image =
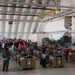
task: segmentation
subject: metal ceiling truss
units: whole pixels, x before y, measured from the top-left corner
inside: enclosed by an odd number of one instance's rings
[[[33,32],[35,33],[36,32],[40,22],[36,22],[35,27]],[[50,0],[46,0],[46,1],[47,6],[50,2]],[[43,11],[42,9],[42,14],[45,13],[44,9]],[[51,16],[51,15],[50,14],[50,16]],[[39,19],[39,18],[38,17],[38,19]]]
[[[0,21],[12,21],[17,22],[15,21],[20,22],[43,22],[39,20],[23,20],[11,19],[0,19]]]
[[[28,27],[29,25],[27,32],[30,32],[32,28],[33,22],[29,22]],[[34,10],[32,11],[36,13],[37,11],[38,10]],[[34,17],[31,17],[31,20],[34,20]],[[27,38],[28,40],[29,35],[28,33]]]
[[[69,15],[75,13],[75,10],[70,10],[68,11],[62,12],[58,14],[54,14],[52,18],[44,20],[42,21],[44,22],[52,20],[60,17],[65,17],[63,16]]]
[[[28,7],[21,6],[17,6],[14,4],[12,5],[0,5],[0,7],[6,7],[17,8],[22,8],[31,9],[35,9],[46,10],[51,10],[51,8],[39,7],[32,7],[28,6]]]
[[[39,34],[46,34],[57,33],[65,33],[67,31],[56,31],[52,32],[17,32],[19,33],[23,34],[21,33],[25,34],[23,33],[31,34],[29,33],[34,34],[36,34],[34,33]],[[10,33],[8,34],[13,34],[11,33],[16,34],[15,32],[9,32]],[[70,32],[73,33],[75,33],[75,31]],[[5,32],[5,33],[9,33],[7,32]],[[1,31],[0,33],[2,33]]]
[[[10,14],[4,13],[0,13],[0,15],[11,15],[15,16],[13,15],[20,16],[38,16],[38,15],[26,14]]]
[[[41,24],[39,28],[39,23],[41,22],[36,22],[36,26],[34,30],[34,32],[39,32],[40,30]],[[46,0],[46,4],[49,5],[50,1],[51,0]],[[46,14],[45,11],[42,11],[42,13]],[[48,16],[53,16],[51,14]],[[45,25],[44,26],[45,28]],[[44,29],[43,28],[43,30],[44,30]]]
[[[15,13],[16,14],[20,14],[20,12],[16,11],[0,11],[0,13],[8,13],[12,14]],[[28,14],[32,14],[41,15],[41,11],[40,13],[28,12],[21,12],[21,14],[26,14],[26,13]]]
[[[17,2],[11,2],[7,1],[9,2],[5,1],[0,1],[0,3],[5,4],[12,4],[25,5],[29,5],[34,6],[47,7],[53,7],[58,8],[56,7],[65,8],[75,8],[75,6],[66,6],[58,5],[60,6],[56,5],[51,5],[43,4],[33,3],[29,3]]]
[[[67,31],[55,31],[53,32],[17,32],[20,33],[34,33],[32,34],[36,33],[41,34],[46,34],[57,33],[63,33]],[[14,33],[12,34],[17,34],[14,32],[10,32],[9,34]],[[9,32],[4,32],[7,33]],[[1,33],[1,32],[0,31],[0,33]]]
[[[18,37],[18,29],[19,31],[20,22],[17,22],[15,28],[15,32],[17,35],[14,36],[15,38]],[[28,0],[17,0],[21,2],[22,1],[24,2],[22,3],[27,2],[31,2]],[[20,13],[20,15],[23,10],[23,8],[21,8],[18,10]],[[20,20],[21,18],[21,16],[18,16],[17,19]],[[22,6],[24,5],[19,5]]]
[[[57,6],[60,6],[60,0],[57,0]],[[56,9],[60,11],[61,10],[60,7],[56,7],[58,8]]]

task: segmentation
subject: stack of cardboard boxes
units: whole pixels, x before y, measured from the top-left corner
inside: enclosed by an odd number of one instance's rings
[[[34,69],[36,66],[36,59],[34,58],[26,58],[22,57],[21,59],[20,57],[20,65],[21,69],[32,69],[30,68]]]
[[[65,60],[66,62],[65,57],[62,57],[62,50],[61,49],[59,50],[53,50],[53,56],[50,56],[49,58],[50,62],[49,60],[50,64],[50,66],[53,67],[64,67],[65,65]]]
[[[64,67],[65,65],[65,57],[53,57],[50,61],[50,66],[53,67]]]
[[[36,56],[38,59],[41,59],[42,55],[40,51],[37,51]]]
[[[56,57],[50,57],[50,64],[48,64],[52,67],[56,67]]]
[[[75,50],[71,50],[69,53],[70,59],[69,57],[70,61],[71,62],[75,62]]]
[[[32,54],[31,57],[26,57],[27,52],[26,54],[26,51],[23,55],[23,52],[10,52],[12,57],[13,57],[16,62],[21,69],[30,69],[28,68],[33,69],[36,67],[36,58],[32,56],[33,54],[32,53],[34,52],[32,50],[28,51],[31,53],[27,55],[29,55]]]
[[[56,57],[56,64],[57,66],[55,67],[64,67],[65,65],[65,57]]]

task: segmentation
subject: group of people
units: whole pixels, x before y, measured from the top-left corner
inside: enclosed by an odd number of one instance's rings
[[[3,62],[3,67],[2,71],[8,71],[9,63],[10,57],[11,55],[9,51],[11,50],[13,52],[20,51],[24,51],[28,48],[31,48],[35,50],[37,49],[37,42],[33,42],[30,40],[26,41],[21,39],[16,40],[18,39],[8,39],[6,40],[0,40],[0,52],[2,52]]]
[[[34,53],[37,49],[38,51],[37,42],[33,42],[30,40],[26,41],[21,39],[16,40],[18,39],[12,39],[14,40],[10,39],[6,39],[8,40],[1,40],[0,43],[0,49],[2,53],[3,61],[3,67],[2,71],[6,71],[4,70],[8,71],[9,64],[10,56],[9,50],[13,51],[11,52],[20,51],[24,51],[28,49],[30,49],[34,51]],[[58,50],[59,46],[60,48],[59,44],[54,44],[56,43],[53,44],[52,42],[52,44],[47,41],[46,43],[46,41],[42,43],[42,47],[39,49],[41,53],[41,54],[45,54],[46,50],[45,44],[48,44],[49,45],[49,49],[53,49],[51,50],[55,49],[53,50]],[[68,51],[67,47],[63,47],[65,48],[62,48],[62,56],[65,56],[67,61],[68,57]],[[46,67],[47,63],[46,62],[46,58],[45,57],[41,57],[43,58],[39,60],[41,60],[40,64],[44,67]]]
[[[69,48],[66,46],[62,47],[61,45],[57,44],[50,44],[49,42],[48,46],[49,45],[48,49],[46,46],[45,48],[45,44],[43,44],[40,51],[41,51],[41,54],[45,54],[46,55],[42,57],[40,61],[40,65],[41,65],[46,68],[47,63],[46,58],[47,60],[46,56],[50,54],[53,56],[51,57],[58,57],[56,56],[61,57],[65,57],[66,61],[68,61],[69,55]],[[55,52],[56,50],[56,55],[53,55],[53,49]],[[51,50],[52,50],[52,52],[45,52],[48,50],[46,49]],[[57,52],[60,52],[60,54],[59,56]]]

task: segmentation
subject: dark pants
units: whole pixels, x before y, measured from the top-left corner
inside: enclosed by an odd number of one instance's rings
[[[40,61],[40,65],[43,65],[41,66],[46,67],[47,64],[46,59],[41,59]]]
[[[3,72],[4,70],[8,71],[9,64],[9,60],[4,60],[3,63]]]

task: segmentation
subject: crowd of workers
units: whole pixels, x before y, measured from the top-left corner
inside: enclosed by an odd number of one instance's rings
[[[54,42],[54,44],[47,41],[46,40],[42,41],[42,44],[40,45],[42,45],[40,49],[38,47],[38,43],[37,42],[33,42],[30,40],[26,41],[21,39],[16,40],[18,39],[9,39],[5,40],[0,40],[0,52],[2,52],[3,62],[3,67],[2,71],[6,71],[4,70],[8,71],[9,64],[10,56],[9,50],[13,51],[11,52],[20,51],[24,51],[28,49],[32,49],[35,53],[36,50],[40,50],[41,53],[44,54],[46,50],[46,47],[43,45],[48,44],[49,44],[49,49],[51,49],[58,50],[61,46],[60,45],[56,43],[56,45]],[[65,56],[67,61],[68,57],[68,51],[67,47],[63,47],[61,48],[62,50],[62,56]],[[44,67],[46,67],[46,65],[41,65]],[[45,63],[45,60],[41,61]],[[41,60],[42,60],[42,59],[41,58]]]

